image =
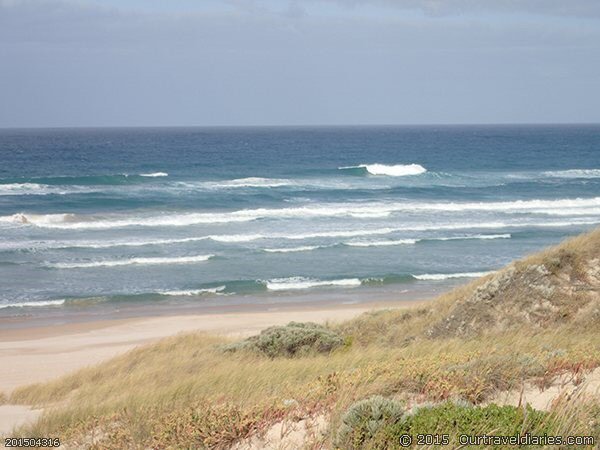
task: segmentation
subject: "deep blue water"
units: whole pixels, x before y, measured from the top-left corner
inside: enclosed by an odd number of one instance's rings
[[[600,224],[600,126],[459,126],[453,127],[225,128],[0,130],[0,314],[41,313],[106,302],[233,304],[237,301],[283,301],[293,292],[362,295],[385,286],[388,292],[418,293],[443,287],[495,269],[520,256]]]

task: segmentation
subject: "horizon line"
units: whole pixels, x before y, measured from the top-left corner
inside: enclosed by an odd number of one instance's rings
[[[599,126],[600,122],[477,122],[469,123],[465,122],[453,123],[443,123],[403,123],[359,124],[279,124],[275,125],[263,124],[239,125],[129,125],[79,125],[73,126],[69,125],[51,126],[0,126],[0,131],[15,130],[42,130],[105,129],[181,129],[198,128],[209,129],[219,128],[223,129],[244,128],[347,128],[390,127],[459,127],[464,126],[468,127],[503,126],[513,127],[522,126]]]

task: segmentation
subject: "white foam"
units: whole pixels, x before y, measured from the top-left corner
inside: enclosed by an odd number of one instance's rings
[[[418,243],[419,239],[401,239],[399,240],[372,241],[355,241],[345,242],[344,245],[358,247],[378,247],[385,246],[408,245]]]
[[[349,279],[327,280],[319,280],[300,277],[291,277],[289,278],[274,279],[266,282],[266,288],[273,291],[292,290],[297,290],[308,289],[316,287],[334,286],[349,287],[356,287],[361,285],[361,280],[355,278]]]
[[[566,209],[573,209],[578,212],[580,208],[591,208],[600,206],[600,197],[592,198],[561,199],[553,200],[521,200],[505,202],[481,202],[459,203],[434,203],[430,204],[414,205],[414,209],[430,211],[446,211],[451,212],[474,211],[490,211],[507,212],[518,211],[541,212],[546,214],[561,213]]]
[[[9,308],[16,307],[14,308],[21,307],[32,307],[55,306],[59,306],[65,303],[64,298],[59,300],[34,301],[28,302],[20,302],[4,304],[0,304],[0,309]]]
[[[158,177],[167,177],[168,175],[168,173],[162,172],[156,172],[152,173],[144,173],[140,174],[140,176],[145,177],[153,177],[151,178]]]
[[[487,272],[471,272],[463,273],[441,274],[430,274],[412,275],[415,279],[420,280],[432,280],[436,281],[449,279],[462,278],[477,278],[485,276],[490,274],[494,272],[489,271]]]
[[[89,188],[77,187],[70,187],[68,190],[63,187],[45,185],[34,183],[12,183],[10,184],[0,184],[0,196],[34,195],[48,195],[52,194],[57,195],[64,195],[72,193],[82,193],[95,192]]]
[[[276,179],[256,177],[245,178],[213,182],[205,182],[203,185],[210,188],[243,188],[247,187],[258,188],[266,188],[286,186],[296,184],[291,181],[286,179]]]
[[[15,226],[24,225],[60,229],[109,229],[135,226],[148,227],[174,227],[233,222],[244,222],[262,218],[283,218],[336,217],[340,215],[377,218],[381,217],[381,213],[363,213],[357,216],[349,209],[338,211],[308,211],[306,216],[301,215],[309,208],[291,209],[284,210],[251,210],[228,213],[193,213],[178,215],[168,215],[122,218],[101,218],[90,216],[76,216],[72,214],[57,214],[39,215],[18,213],[11,216],[0,216],[0,223]],[[537,212],[562,216],[567,216],[568,203],[563,204],[555,203],[556,209],[543,209],[535,211],[534,205],[525,205],[529,202],[512,202],[512,205],[494,204],[476,204],[445,205],[438,208],[434,205],[414,205],[414,210],[465,211],[471,210],[498,211],[522,211]],[[548,222],[530,222],[522,221],[513,223],[497,222],[491,225],[487,223],[476,223],[437,225],[417,225],[393,229],[393,231],[409,230],[484,228],[520,226],[564,226]],[[374,232],[351,232],[322,232],[302,234],[287,238],[292,239],[303,239],[313,237],[344,237],[374,234]],[[596,208],[580,209],[572,209],[573,215],[591,215],[600,214],[600,206]],[[599,220],[578,221],[569,222],[574,225],[593,224]],[[580,201],[586,202],[591,206],[596,203],[600,204],[600,198]],[[208,237],[209,239],[222,240],[227,239],[217,235]],[[397,206],[395,211],[405,210],[405,206]],[[262,239],[264,235],[254,235],[254,239]],[[268,237],[279,237],[274,235]]]
[[[113,216],[98,217],[94,216],[75,216],[71,214],[54,214],[40,215],[19,213],[12,216],[0,217],[0,221],[7,223],[12,222],[16,224],[31,225],[44,228],[67,229],[105,229],[122,228],[134,226],[149,227],[169,227],[186,226],[202,224],[254,221],[254,218],[243,214],[238,216],[234,213],[193,213],[181,214],[131,217]]]
[[[506,239],[510,239],[513,235],[506,233],[508,234],[495,234],[485,235],[479,234],[475,235],[457,236],[447,237],[431,238],[427,240],[445,241],[460,240],[485,240]]]
[[[321,248],[323,248],[326,246],[299,246],[301,247],[283,248],[267,248],[263,249],[263,251],[271,253],[282,253],[299,252],[310,251]]]
[[[183,290],[161,291],[158,293],[169,296],[193,296],[200,295],[208,293],[216,294],[224,290],[225,290],[226,286],[219,286],[214,288],[208,288],[192,290]]]
[[[74,241],[70,242],[66,241],[59,244],[59,246],[53,248],[93,248],[97,249],[119,247],[133,247],[157,245],[167,245],[200,241],[208,239],[208,236],[203,236],[201,237],[195,237],[176,239],[158,239],[150,240],[128,241],[112,241],[106,242]]]
[[[254,241],[255,240],[267,238],[268,236],[261,234],[242,234],[238,235],[213,235],[207,236],[208,239],[219,242],[231,243],[246,242]]]
[[[373,175],[378,175],[393,176],[397,177],[402,176],[409,176],[418,175],[426,172],[427,170],[422,166],[418,164],[398,165],[372,164],[359,164],[361,165],[353,166],[341,167],[338,169],[347,169],[364,168],[369,173]]]
[[[554,171],[550,171],[542,172],[544,176],[555,178],[600,178],[600,169],[572,169],[568,170]]]
[[[375,235],[383,235],[392,233],[400,230],[397,228],[379,228],[381,229],[361,230],[342,230],[307,233],[302,233],[287,235],[276,235],[272,237],[293,240],[301,240],[315,238],[351,237]]]
[[[48,193],[42,185],[34,183],[12,183],[10,184],[0,184],[0,195],[44,195]]]
[[[600,197],[586,198],[547,200],[522,200],[505,202],[423,203],[392,202],[368,203],[343,203],[321,204],[298,207],[271,209],[264,208],[215,213],[190,213],[129,216],[116,215],[110,216],[91,216],[67,214],[54,214],[40,215],[20,213],[0,218],[3,223],[34,225],[40,227],[64,229],[108,229],[134,226],[155,227],[188,226],[202,224],[245,222],[260,219],[303,219],[329,217],[382,218],[394,213],[422,211],[427,212],[460,212],[477,211],[500,212],[522,212],[564,215],[571,213],[575,215],[593,215],[600,212]]]
[[[137,257],[121,260],[113,260],[86,262],[48,264],[48,267],[63,269],[82,268],[107,267],[111,267],[133,265],[148,265],[171,264],[186,264],[206,261],[215,255],[196,255],[198,256],[178,257]]]

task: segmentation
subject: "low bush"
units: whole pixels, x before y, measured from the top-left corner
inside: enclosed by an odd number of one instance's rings
[[[338,429],[335,438],[335,444],[337,448],[346,449],[361,449],[367,443],[377,437],[386,426],[390,426],[400,420],[405,412],[404,406],[401,402],[379,396],[373,396],[373,397],[359,401],[351,405],[342,417],[341,424]]]
[[[284,326],[276,326],[265,329],[258,335],[250,337],[242,341],[225,346],[224,350],[229,352],[248,351],[265,355],[271,358],[300,356],[312,353],[328,353],[335,349],[344,345],[344,339],[340,334],[324,326],[309,322],[305,323],[291,322]]]
[[[448,401],[441,404],[416,407],[400,416],[390,416],[390,420],[384,421],[372,432],[367,432],[364,422],[355,421],[352,430],[343,432],[345,439],[336,441],[336,445],[340,448],[365,449],[396,449],[405,448],[401,444],[403,436],[408,435],[412,437],[412,447],[443,448],[449,445],[454,449],[464,443],[459,441],[459,435],[479,436],[483,435],[506,436],[524,436],[527,432],[533,436],[560,435],[549,413],[535,410],[530,407],[522,408],[511,406],[499,406],[494,404],[483,407],[476,407],[463,402],[454,402]],[[491,448],[498,449],[507,448],[508,444],[495,445],[489,442],[484,445],[468,445],[468,448]],[[517,446],[510,448],[542,448],[534,446]],[[448,437],[447,443],[442,441],[444,435]],[[355,406],[348,410],[346,415],[350,414]],[[346,426],[345,422],[340,428]]]

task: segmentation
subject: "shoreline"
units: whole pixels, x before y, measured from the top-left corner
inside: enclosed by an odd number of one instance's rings
[[[401,299],[397,300],[357,302],[352,304],[301,304],[267,305],[267,308],[242,311],[164,315],[145,317],[98,320],[47,326],[5,329],[0,332],[0,366],[6,368],[0,378],[0,392],[7,394],[19,387],[34,383],[49,381],[84,367],[90,366],[124,353],[140,345],[144,345],[179,333],[202,332],[235,338],[239,338],[254,334],[269,326],[286,324],[290,321],[337,322],[350,319],[370,310],[406,308],[425,303],[429,300]]]
[[[142,319],[180,315],[208,315],[234,313],[245,313],[290,310],[343,308],[348,306],[411,301],[432,299],[466,282],[462,279],[431,282],[412,289],[403,289],[404,285],[390,285],[383,287],[369,287],[361,289],[310,290],[306,292],[291,292],[267,295],[242,295],[218,296],[194,299],[184,297],[169,301],[145,302],[100,302],[88,304],[35,307],[12,314],[0,314],[0,342],[7,335],[19,330],[49,328],[90,323],[113,322],[117,323],[122,320]]]

